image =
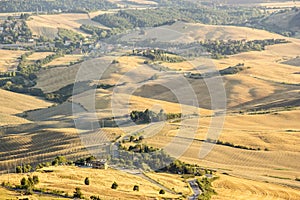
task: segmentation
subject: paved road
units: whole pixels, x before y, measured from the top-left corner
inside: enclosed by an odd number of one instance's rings
[[[196,179],[194,180],[189,180],[188,182],[192,189],[194,194],[187,199],[192,200],[197,200],[199,195],[203,192],[199,189],[197,182],[196,184]]]

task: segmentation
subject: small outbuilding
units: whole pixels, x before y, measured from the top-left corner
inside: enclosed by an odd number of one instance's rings
[[[107,160],[105,159],[101,159],[103,160],[97,160],[91,161],[92,168],[97,169],[107,169],[108,167]]]

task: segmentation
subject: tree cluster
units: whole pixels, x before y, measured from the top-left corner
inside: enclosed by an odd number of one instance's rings
[[[165,113],[163,109],[161,109],[159,113],[156,113],[148,109],[144,110],[146,111],[133,111],[130,113],[130,117],[133,122],[138,123],[147,123],[163,121],[171,119],[179,118],[183,117],[181,113]]]
[[[23,177],[20,181],[20,185],[16,186],[17,189],[24,189],[26,190],[26,194],[32,194],[32,190],[33,190],[35,185],[39,183],[39,177],[35,175],[34,176]]]
[[[194,165],[192,164],[185,163],[179,160],[175,160],[167,166],[161,169],[160,171],[165,172],[176,174],[186,174],[198,176],[201,175],[210,173],[211,175],[212,171],[207,169],[202,168],[199,166],[195,164]]]
[[[111,164],[115,164],[117,165],[136,168],[140,168],[144,170],[156,170],[160,169],[173,162],[173,158],[172,158],[162,150],[156,149],[152,147],[150,147],[146,145],[137,145],[130,148],[131,150],[122,146],[120,146],[118,152],[118,156],[114,156],[111,160]]]
[[[16,173],[26,173],[31,172],[33,168],[32,167],[30,164],[23,164],[25,165],[17,166],[16,169]]]
[[[143,56],[148,58],[153,61],[160,61],[172,63],[175,63],[184,61],[185,59],[170,52],[164,51],[166,50],[156,49],[148,49],[144,50],[133,50],[131,55],[138,56]]]
[[[5,44],[14,44],[17,42],[28,42],[28,40],[32,38],[32,34],[24,19],[17,19],[12,17],[8,17],[4,22],[0,23],[0,27],[4,28],[2,32],[0,32],[0,43]]]
[[[219,59],[217,58],[222,58],[222,56],[228,55],[232,55],[244,52],[253,51],[260,51],[265,50],[265,47],[271,45],[279,44],[288,42],[284,39],[265,39],[263,40],[254,40],[250,41],[242,40],[230,40],[226,41],[222,40],[212,40],[200,41],[199,44],[202,47],[208,52],[212,54],[212,58]]]
[[[211,199],[211,196],[217,194],[213,188],[212,189],[212,185],[211,183],[217,178],[211,178],[209,179],[206,177],[198,179],[197,178],[196,184],[197,182],[199,189],[203,192],[199,195],[198,199],[201,200],[207,200]]]

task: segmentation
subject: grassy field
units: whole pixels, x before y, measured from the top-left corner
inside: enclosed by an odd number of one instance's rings
[[[286,1],[284,2],[275,2],[269,3],[271,2],[265,3],[260,3],[257,5],[264,6],[270,8],[285,8],[300,7],[300,3],[297,1]]]
[[[240,40],[244,39],[251,40],[257,40],[275,38],[283,38],[283,36],[271,33],[267,31],[249,28],[244,27],[230,26],[211,25],[207,25],[196,23],[191,23],[177,22],[169,26],[169,25],[153,28],[146,30],[144,35],[139,34],[139,32],[134,33],[123,37],[124,40],[130,40],[139,38],[141,40],[152,38],[156,38],[160,41],[167,42],[180,42],[185,43],[207,39],[216,40],[218,39],[223,40],[230,40],[228,39]]]
[[[0,49],[0,72],[5,72],[10,69],[14,69],[16,68],[18,64],[18,60],[17,60],[22,54],[26,53],[26,51],[12,50],[6,50]]]
[[[300,129],[298,124],[299,116],[299,109],[292,111],[283,111],[276,114],[246,115],[237,115],[227,116],[225,120],[224,127],[218,140],[229,142],[238,145],[255,148],[260,148],[260,151],[245,150],[221,145],[215,145],[212,151],[203,159],[199,159],[199,151],[204,143],[200,141],[206,138],[210,122],[210,118],[201,118],[198,123],[195,119],[189,119],[185,120],[185,126],[167,126],[154,136],[146,139],[147,143],[158,147],[163,147],[175,137],[174,131],[179,130],[184,130],[180,137],[187,139],[194,138],[192,134],[188,132],[187,124],[194,126],[199,123],[199,129],[192,144],[188,145],[188,150],[182,155],[180,159],[191,163],[197,163],[202,166],[209,167],[232,174],[239,176],[262,181],[266,181],[299,187],[299,183],[294,179],[299,176],[299,163],[297,158],[300,154],[300,150],[297,145],[300,140],[298,133]],[[178,143],[172,145],[176,148],[185,143],[180,144]],[[286,179],[273,178],[275,177],[285,177]],[[276,170],[281,168],[287,170]],[[268,151],[263,150],[267,148]]]
[[[27,21],[27,23],[30,28],[35,35],[43,35],[50,38],[54,38],[56,37],[58,32],[58,28],[62,28],[71,30],[82,35],[86,36],[88,35],[79,29],[82,24],[98,26],[98,27],[107,28],[102,25],[96,22],[92,21],[89,14],[73,13],[71,14],[65,14],[47,15],[43,15],[33,16],[32,15],[31,20]]]
[[[200,104],[200,109],[192,106],[184,106],[183,110],[200,113],[200,117],[167,123],[160,127],[150,126],[145,132],[147,144],[157,147],[163,147],[174,138],[183,139],[174,145],[175,151],[193,139],[193,129],[197,124],[195,139],[180,159],[187,162],[215,169],[219,172],[225,172],[233,176],[220,175],[220,179],[215,182],[214,186],[219,194],[213,199],[300,199],[299,191],[300,183],[294,179],[299,176],[300,136],[299,118],[300,114],[299,101],[299,67],[288,64],[284,62],[300,55],[300,39],[286,38],[290,43],[268,46],[265,51],[255,52],[247,52],[231,56],[224,59],[210,61],[215,65],[216,69],[223,69],[243,62],[246,69],[238,74],[222,76],[227,96],[228,111],[219,140],[233,144],[261,150],[249,150],[217,144],[206,158],[199,159],[199,150],[204,144],[208,130],[211,125],[210,110],[210,95],[205,81],[200,79],[188,79],[189,83],[194,89]],[[61,154],[74,159],[86,156],[88,152],[83,147],[73,121],[72,104],[68,102],[48,108],[51,104],[36,98],[0,90],[0,118],[0,125],[14,124],[19,125],[12,129],[8,129],[0,138],[0,159],[0,166],[11,167],[16,163],[47,160]],[[88,67],[84,72],[92,75],[92,84],[103,84],[118,85],[119,90],[127,87],[135,89],[127,102],[126,95],[120,92],[117,99],[121,104],[120,110],[126,108],[122,104],[129,105],[128,113],[132,110],[142,110],[149,109],[158,111],[162,108],[167,112],[177,113],[181,111],[182,107],[172,92],[161,86],[173,78],[178,78],[185,71],[196,72],[194,62],[170,63],[161,63],[161,65],[176,70],[165,74],[151,65],[143,65],[146,58],[134,56],[108,56],[83,62]],[[123,198],[127,199],[160,198],[157,186],[138,177],[110,169],[106,171],[63,167],[56,167],[53,173],[45,173],[37,172],[41,180],[39,187],[63,190],[71,194],[76,186],[80,186],[86,195],[110,193],[111,197],[101,196],[103,198]],[[167,41],[178,40],[188,42],[207,39],[244,39],[253,40],[258,39],[283,38],[283,36],[255,29],[229,26],[215,26],[177,22],[173,25],[164,27],[173,31],[174,35],[170,35],[158,28],[148,29],[144,38],[164,35],[161,39]],[[82,64],[77,65],[45,68],[39,72],[36,87],[46,92],[52,92],[73,83]],[[87,23],[92,23],[86,14],[64,14],[60,15],[34,16],[32,20],[28,22],[37,35],[48,31],[52,37],[59,26],[77,31],[82,19]],[[95,107],[99,118],[112,117],[112,106],[111,101],[114,87],[107,89],[97,89]],[[189,191],[182,179],[175,175],[149,173],[147,175],[169,188],[188,195]],[[116,128],[104,128],[111,139],[143,128],[147,125],[139,125],[122,129]],[[81,58],[80,56],[68,55],[50,62],[47,66],[65,65]],[[82,106],[91,110],[94,105],[84,101],[88,91],[77,96]],[[38,108],[46,108],[28,113],[26,119],[14,116],[25,111]],[[117,181],[120,188],[112,193],[110,187],[113,181]],[[10,175],[11,180],[16,184],[23,175]],[[33,61],[46,55],[36,53],[28,58]],[[91,178],[91,186],[84,186],[83,181],[87,175]],[[140,185],[140,192],[137,194],[131,190],[134,184]],[[99,80],[97,73],[110,64]],[[244,110],[262,107],[262,112]],[[199,59],[195,64],[203,65],[200,71],[206,66]],[[7,175],[1,175],[0,181],[8,179]],[[165,197],[174,198],[174,194],[166,194]],[[24,125],[32,120],[36,123]],[[126,72],[131,72],[131,76],[126,76]],[[119,61],[112,65],[112,60]],[[284,108],[291,105],[290,109]],[[177,135],[181,129],[181,135]]]
[[[92,195],[95,195],[105,199],[125,199],[158,198],[164,197],[167,198],[175,198],[180,196],[168,193],[164,195],[159,195],[160,188],[156,185],[140,177],[116,170],[112,169],[104,170],[73,167],[55,167],[43,168],[43,170],[54,170],[50,173],[36,172],[32,175],[39,175],[40,183],[35,187],[40,188],[46,188],[52,190],[56,190],[63,191],[71,196],[76,186],[80,187],[85,197],[88,198]],[[19,184],[20,179],[25,176],[21,174],[10,174],[9,179],[12,184]],[[182,183],[178,177],[180,185],[177,185],[177,188],[185,190],[186,183]],[[112,190],[111,185],[115,180],[119,186],[117,190]],[[0,182],[8,180],[8,175],[0,175]],[[90,178],[90,185],[88,186],[84,184],[84,180],[87,176]],[[174,182],[176,177],[169,176],[171,177],[164,177],[164,179]],[[140,192],[132,191],[134,185],[139,185]],[[182,186],[184,188],[178,188]]]
[[[62,57],[56,59],[45,65],[45,67],[58,66],[64,66],[68,65],[73,62],[76,62],[82,59],[83,55],[79,54],[80,55],[73,54],[75,55],[66,55]]]
[[[158,173],[150,172],[145,175],[165,186],[169,189],[174,191],[177,193],[181,192],[183,195],[188,196],[192,195],[191,191],[187,185],[187,181],[183,179],[181,175],[162,173]]]
[[[38,60],[43,59],[48,56],[51,55],[55,54],[52,52],[34,52],[34,53],[27,57],[26,59],[33,62]]]
[[[271,199],[275,199],[282,200],[286,199],[295,200],[299,199],[300,195],[300,190],[293,189],[283,186],[273,184],[269,183],[250,180],[237,178],[232,176],[220,175],[220,178],[213,182],[213,186],[216,191],[218,195],[212,197],[212,200],[228,200],[249,199],[254,200]]]
[[[27,196],[28,195],[23,195],[19,193],[5,189],[1,187],[0,188],[0,198],[3,199],[9,200],[23,198],[28,198],[34,200],[59,200],[65,199],[67,198],[52,197],[54,196],[46,195],[36,195],[38,194]]]
[[[47,107],[51,105],[51,103],[45,101],[31,96],[20,94],[15,93],[0,89],[0,99],[1,103],[0,108],[1,112],[0,113],[0,125],[17,124],[28,123],[29,121],[23,118],[14,115],[19,114],[20,114],[25,111],[34,109],[43,108]]]

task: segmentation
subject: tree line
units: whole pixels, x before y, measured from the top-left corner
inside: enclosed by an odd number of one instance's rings
[[[55,10],[59,11],[59,10],[67,12],[85,12],[94,11],[102,9],[106,9],[117,8],[117,5],[105,0],[57,0],[53,1],[45,0],[28,0],[24,1],[16,0],[5,0],[1,2],[0,12],[34,12],[38,10],[38,11],[47,12],[52,12]]]
[[[221,9],[215,9],[207,7],[189,8],[173,8],[165,7],[163,8],[150,9],[142,10],[121,10],[116,13],[112,14],[103,14],[95,17],[92,19],[99,22],[102,24],[111,28],[129,29],[139,27],[152,27],[159,26],[167,24],[171,24],[177,20],[192,22],[198,22],[208,24],[237,24],[242,23],[246,21],[251,18],[255,17],[262,16],[260,10],[253,8],[239,8],[240,10],[233,8],[228,7]]]

